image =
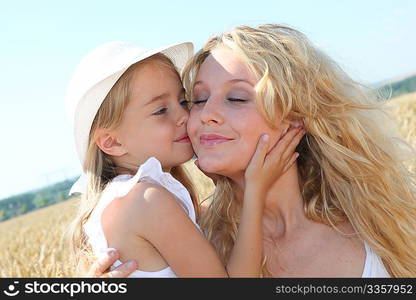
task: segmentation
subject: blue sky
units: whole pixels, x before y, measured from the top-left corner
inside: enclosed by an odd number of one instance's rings
[[[219,1],[215,0],[205,1],[84,1],[17,1],[3,2],[0,12],[0,91],[2,108],[0,112],[1,143],[0,158],[2,169],[0,177],[0,198],[32,189],[79,174],[80,168],[73,144],[71,129],[64,110],[64,96],[66,87],[72,71],[85,53],[102,43],[112,40],[124,40],[152,47],[183,41],[192,41],[198,49],[208,37],[240,24],[255,25],[262,23],[279,23],[289,25],[305,33],[313,42],[324,50],[357,80],[370,84],[416,72],[416,34],[416,0],[381,1],[319,1],[288,1]]]

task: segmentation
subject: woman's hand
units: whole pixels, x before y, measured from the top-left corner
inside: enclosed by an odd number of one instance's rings
[[[129,261],[122,264],[116,268],[110,271],[109,269],[112,264],[119,258],[119,253],[116,249],[112,249],[100,255],[87,272],[87,277],[104,278],[123,278],[128,277],[131,273],[137,269],[137,263],[134,261]]]
[[[300,153],[294,152],[297,145],[298,145],[306,131],[301,127],[296,128],[291,128],[276,144],[268,153],[269,138],[268,135],[262,135],[259,140],[256,150],[245,172],[245,180],[247,185],[254,186],[263,191],[267,191],[274,182],[293,165]]]

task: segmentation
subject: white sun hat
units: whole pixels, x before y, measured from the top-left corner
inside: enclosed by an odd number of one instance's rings
[[[65,101],[66,110],[70,121],[72,123],[77,155],[85,172],[85,159],[91,126],[98,110],[106,96],[117,81],[130,66],[157,53],[161,53],[165,55],[172,61],[179,73],[181,72],[186,62],[193,54],[193,44],[189,42],[175,44],[154,49],[150,49],[125,42],[118,41],[114,41],[103,44],[94,49],[85,56],[74,71],[68,86]]]

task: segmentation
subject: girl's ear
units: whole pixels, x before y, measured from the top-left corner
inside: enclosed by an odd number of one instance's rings
[[[97,129],[95,133],[96,143],[99,148],[105,153],[112,156],[121,156],[127,153],[122,144],[119,143],[117,137],[113,131],[110,131],[106,129],[100,128],[98,129]]]

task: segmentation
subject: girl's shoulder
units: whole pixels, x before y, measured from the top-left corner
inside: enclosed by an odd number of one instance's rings
[[[151,205],[159,205],[171,201],[177,202],[175,197],[173,193],[166,188],[160,184],[154,182],[144,181],[136,183],[129,193],[126,194],[127,201],[132,201],[137,205],[141,207],[147,207]]]
[[[156,208],[165,204],[169,202],[176,202],[175,196],[163,186],[157,183],[146,181],[142,181],[134,184],[134,186],[124,196],[118,197],[113,200],[111,204],[114,203],[113,208],[123,211],[126,215],[132,215],[139,216],[143,214],[146,214],[148,209]]]
[[[173,213],[176,210],[181,210],[181,208],[177,202],[173,194],[157,183],[147,182],[137,182],[125,196],[115,197],[103,211],[102,220],[103,224],[106,228],[110,223],[113,228],[124,228],[139,234],[144,231],[146,227],[154,221]]]

